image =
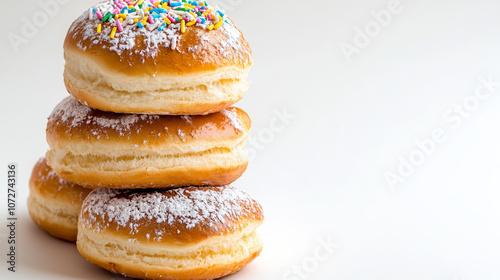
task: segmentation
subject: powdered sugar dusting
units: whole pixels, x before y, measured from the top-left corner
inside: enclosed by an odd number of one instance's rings
[[[140,29],[133,25],[127,25],[123,27],[123,31],[116,34],[113,39],[103,34],[110,34],[112,29],[117,25],[114,21],[104,26],[101,33],[96,32],[97,26],[102,22],[96,18],[92,20],[88,18],[87,13],[83,13],[75,22],[70,29],[70,32],[73,32],[73,38],[75,38],[79,33],[83,35],[83,40],[90,42],[90,45],[98,45],[104,48],[108,48],[120,55],[126,50],[133,50],[135,54],[145,57],[152,57],[156,56],[158,49],[161,47],[176,49],[180,36],[180,24],[172,24],[167,28],[162,31],[154,30],[150,31],[144,28]],[[135,49],[137,36],[143,37],[144,49]],[[76,45],[84,51],[88,48],[80,41]],[[109,43],[110,47],[105,46],[103,42]],[[74,32],[77,29],[81,28],[81,32]]]
[[[192,124],[192,120],[191,116],[187,115],[184,115],[180,117],[185,121],[190,124]]]
[[[237,30],[235,26],[231,24],[225,24],[223,27],[223,32],[227,37],[227,39],[220,41],[217,47],[219,51],[224,57],[228,57],[231,53],[231,49],[237,54],[240,59],[244,59],[243,53],[247,53],[247,58],[251,54],[244,48],[242,44],[242,40],[240,40],[241,34],[239,30]]]
[[[42,182],[45,182],[54,181],[58,182],[57,187],[58,185],[58,191],[61,191],[66,188],[71,188],[75,186],[75,185],[70,182],[65,180],[58,176],[58,175],[54,170],[50,168],[50,171],[44,175],[43,174],[42,170],[40,170],[39,177]]]
[[[71,97],[66,97],[63,101],[59,103],[53,111],[48,120],[52,120],[56,117],[59,117],[62,122],[66,122],[71,119],[71,126],[76,126],[77,125],[86,119],[88,115],[92,110],[91,108],[87,107],[80,103],[75,99]]]
[[[34,169],[38,169],[37,178],[38,184],[43,188],[49,188],[49,186],[57,186],[57,192],[64,192],[68,194],[72,194],[76,195],[79,199],[74,200],[71,202],[80,204],[86,196],[90,191],[80,186],[63,179],[48,165],[45,158],[40,158],[37,162]],[[60,196],[56,193],[52,194],[56,196]]]
[[[131,126],[139,121],[152,121],[161,117],[159,115],[131,114],[116,114],[116,118],[103,117],[92,114],[94,110],[80,103],[74,97],[69,96],[56,106],[49,118],[49,122],[64,122],[62,123],[70,122],[70,127],[77,127],[85,124],[87,125],[94,124],[102,128],[110,128],[116,130],[122,135],[131,130]],[[101,131],[95,130],[91,132],[95,135],[99,135]]]
[[[76,185],[74,185],[74,184],[61,178],[51,167],[47,165],[46,159],[42,157],[37,161],[36,166],[39,166],[38,173],[38,177],[40,181],[45,183],[46,182],[53,181],[57,182],[58,190],[60,191],[64,189],[65,188],[70,188]]]
[[[179,224],[188,229],[192,229],[198,226],[207,227],[218,230],[230,221],[243,216],[249,217],[256,212],[262,212],[261,206],[247,194],[232,187],[227,187],[191,187],[175,189],[164,191],[139,191],[103,189],[95,190],[89,195],[84,203],[81,222],[86,228],[91,229],[95,232],[100,232],[109,228],[111,223],[115,223],[118,228],[127,229],[131,235],[137,234],[140,220],[146,220],[154,224],[161,224],[170,225]],[[166,231],[157,229],[153,232],[147,233],[146,237],[160,242]],[[181,233],[178,230],[174,232]]]
[[[244,131],[243,125],[242,124],[238,117],[238,116],[235,112],[231,110],[225,109],[220,112],[230,119],[231,123],[236,129],[240,131]]]
[[[180,129],[178,129],[178,135],[183,142],[187,141],[186,140],[186,136],[184,132]]]

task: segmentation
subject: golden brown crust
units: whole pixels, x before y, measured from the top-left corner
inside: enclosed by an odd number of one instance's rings
[[[29,183],[30,193],[28,201],[28,207],[29,213],[35,223],[50,234],[61,239],[72,242],[76,241],[77,233],[77,224],[78,214],[84,199],[92,191],[67,181],[61,178],[48,165],[44,157],[35,164]]]
[[[60,178],[48,164],[46,158],[41,158],[35,165],[33,169],[29,184],[30,192],[44,199],[67,203],[70,205],[75,205],[79,208],[88,194],[91,192],[91,189],[87,189],[81,186]]]
[[[88,25],[87,21],[80,18],[73,23],[66,36],[64,44],[64,49],[70,49],[90,55],[97,61],[115,71],[129,75],[178,74],[185,74],[197,72],[210,71],[229,65],[246,68],[252,64],[252,54],[249,44],[241,32],[235,27],[233,22],[225,23],[220,29],[210,31],[200,28],[188,28],[181,36],[175,49],[159,45],[154,56],[148,55],[139,55],[140,52],[147,49],[144,36],[139,34],[134,38],[135,46],[129,49],[123,49],[120,55],[113,49],[113,43],[101,39],[98,44],[93,43],[95,39],[107,35],[95,33],[91,36],[84,36],[88,28],[95,30],[96,25]],[[224,25],[235,29],[238,34],[236,42],[240,48],[226,48],[221,52],[220,43],[231,39],[227,32],[224,32]],[[117,38],[121,33],[117,33]]]
[[[63,170],[59,171],[60,176],[66,180],[75,182],[90,189],[106,188],[117,189],[137,189],[160,188],[170,188],[191,185],[212,185],[216,186],[229,184],[240,178],[246,170],[248,163],[244,163],[235,167],[208,167],[204,168],[198,167],[182,167],[173,169],[157,171],[134,170],[121,175],[116,173],[102,172],[89,170],[88,172],[79,172]],[[144,182],[147,177],[147,183]]]
[[[245,193],[232,187],[189,187],[166,190],[118,190],[102,189],[93,191],[84,202],[80,214],[80,225],[95,232],[107,233],[132,239],[142,243],[161,244],[167,244],[171,246],[181,246],[198,243],[211,237],[233,233],[263,221],[264,217],[261,205]]]
[[[249,116],[239,108],[230,108],[224,111],[202,116],[192,116],[186,117],[182,116],[154,115],[125,115],[91,109],[77,102],[72,97],[68,97],[58,105],[49,118],[46,131],[49,144],[67,141],[94,141],[116,143],[127,143],[139,145],[143,145],[146,140],[149,146],[156,146],[180,144],[185,145],[202,141],[212,141],[238,139],[248,133],[251,123]]]

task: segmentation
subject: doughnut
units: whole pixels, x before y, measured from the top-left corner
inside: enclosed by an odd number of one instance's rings
[[[260,254],[263,245],[256,231],[263,221],[263,212],[260,204],[243,192],[230,186],[222,187],[189,187],[157,191],[153,190],[142,191],[132,190],[99,189],[91,192],[83,204],[79,219],[77,247],[80,253],[91,262],[114,273],[122,274],[130,277],[152,279],[214,279],[234,273],[249,263]]]
[[[230,184],[242,175],[248,165],[248,157],[244,142],[248,135],[251,123],[247,114],[240,109],[230,108],[209,115],[183,116],[120,114],[95,110],[80,103],[74,98],[69,96],[56,106],[49,118],[47,126],[47,141],[50,147],[46,155],[49,165],[64,179],[89,188],[159,188],[207,185],[213,186]]]
[[[179,115],[202,115],[219,111],[229,107],[242,98],[249,86],[247,78],[252,63],[252,52],[246,39],[231,20],[219,8],[208,6],[200,6],[193,9],[199,11],[198,15],[176,9],[192,9],[188,3],[181,3],[171,10],[168,3],[154,1],[156,6],[143,4],[141,9],[137,4],[132,10],[113,0],[107,0],[85,11],[71,26],[64,42],[64,55],[65,59],[64,80],[68,92],[83,103],[93,108],[120,113],[135,113]],[[164,18],[175,20],[168,25]]]
[[[72,183],[60,178],[47,164],[46,159],[42,158],[35,164],[29,183],[29,189],[30,191],[27,204],[29,213],[33,221],[39,226],[51,235],[64,240],[75,242],[77,238],[78,218],[83,201],[91,191],[80,186]]]

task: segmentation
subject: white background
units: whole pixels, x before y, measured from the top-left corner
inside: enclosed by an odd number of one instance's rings
[[[434,279],[439,280],[500,279],[500,271],[500,87],[477,105],[461,123],[443,118],[455,104],[470,102],[481,77],[491,76],[500,82],[500,1],[400,0],[402,10],[364,46],[348,60],[339,47],[342,42],[353,45],[357,27],[362,29],[374,19],[369,11],[386,9],[390,0],[338,1],[266,1],[220,0],[252,45],[255,63],[250,75],[251,89],[237,105],[247,111],[253,120],[253,137],[258,141],[249,147],[260,149],[243,177],[234,184],[259,199],[265,209],[266,221],[261,230],[266,245],[262,255],[239,273],[226,279]],[[36,1],[26,1],[3,6],[1,32],[0,174],[0,279],[118,279],[113,275],[86,262],[72,244],[53,239],[36,227],[27,214],[28,181],[33,163],[46,152],[45,131],[46,119],[56,104],[67,95],[62,80],[63,65],[62,44],[68,27],[94,0],[87,0],[58,5],[59,9],[39,31],[15,52],[8,38],[10,32],[21,35],[22,17],[30,19],[41,10]],[[6,262],[6,174],[8,162],[17,162],[19,170],[17,248],[18,260],[16,273],[8,272]],[[401,161],[418,152],[415,142],[429,138],[436,128],[444,131],[446,140],[438,145],[405,180],[392,189],[384,177],[387,172],[397,173]],[[295,117],[286,125],[270,131],[272,120],[284,109]],[[319,240],[332,240],[339,246],[326,255]],[[315,258],[315,252],[321,252],[321,259]]]

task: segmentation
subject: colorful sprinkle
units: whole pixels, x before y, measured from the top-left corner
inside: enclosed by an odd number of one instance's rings
[[[111,16],[111,12],[107,12],[106,14],[102,19],[103,23],[104,22],[108,21]]]
[[[113,27],[112,32],[111,30],[110,38],[113,39],[116,33],[117,29],[117,27]]]
[[[171,24],[171,22],[176,22],[176,21],[173,17],[172,18],[169,14],[166,18],[171,21],[170,23],[166,22],[169,24]]]
[[[153,13],[159,13],[157,14],[163,13],[167,13],[167,10],[162,8],[156,8],[149,11]]]
[[[193,19],[193,20],[187,23],[186,22],[186,26],[190,27],[191,26],[197,23],[196,19]]]
[[[216,31],[224,22],[220,16],[219,19],[219,21],[215,26]]]
[[[109,35],[112,39],[116,36],[116,32],[123,32],[125,27],[128,29],[133,27],[140,29],[147,27],[146,30],[152,31],[156,30],[161,32],[167,29],[171,29],[185,33],[188,28],[193,26],[202,28],[209,31],[220,28],[223,24],[228,22],[225,14],[216,6],[209,6],[205,1],[183,0],[164,0],[160,1],[152,0],[108,0],[93,7],[88,10],[88,19],[92,21],[98,19],[97,33],[101,33],[104,29],[106,33],[111,29]]]
[[[103,17],[101,12],[100,11],[96,11],[96,13],[95,13],[99,19],[102,19]]]
[[[115,21],[118,29],[118,31],[122,32],[123,31],[123,27],[120,20],[122,20],[121,17],[120,19],[116,19]]]

